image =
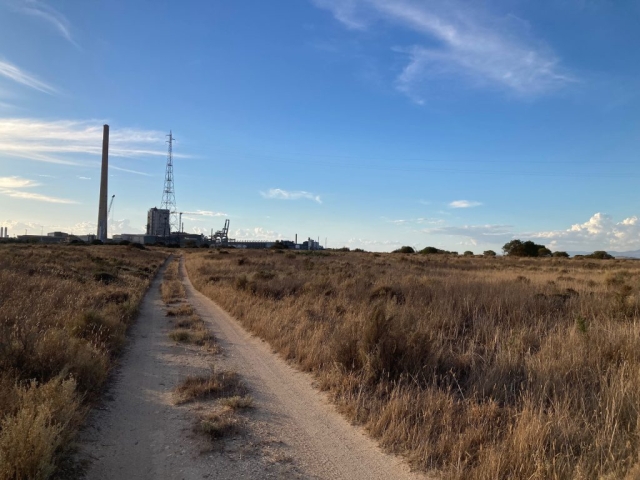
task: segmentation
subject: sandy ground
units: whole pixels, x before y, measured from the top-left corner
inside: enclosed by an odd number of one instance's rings
[[[383,453],[363,431],[350,425],[312,384],[310,376],[295,370],[271,351],[267,344],[249,334],[229,315],[193,288],[181,263],[181,271],[188,301],[208,324],[222,350],[221,354],[215,356],[199,347],[177,345],[166,336],[172,327],[159,293],[161,275],[154,281],[142,304],[139,318],[131,331],[131,341],[103,404],[92,412],[80,437],[80,459],[88,459],[87,479],[261,479],[265,478],[374,479],[397,479],[424,478],[410,470],[400,459]],[[248,386],[256,408],[243,415],[245,428],[232,438],[212,441],[193,431],[197,416],[208,408],[206,402],[174,406],[171,390],[187,375],[206,374],[214,362],[217,368],[237,371]]]

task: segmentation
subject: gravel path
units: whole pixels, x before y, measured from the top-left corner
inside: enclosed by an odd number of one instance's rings
[[[181,262],[181,271],[188,301],[208,324],[224,353],[215,356],[198,347],[180,346],[169,340],[167,335],[172,327],[159,293],[161,274],[154,281],[142,304],[139,318],[131,331],[131,344],[122,358],[121,365],[103,405],[93,411],[80,438],[80,459],[88,459],[87,479],[221,479],[306,478],[364,480],[425,478],[410,471],[400,459],[383,453],[363,431],[349,424],[313,385],[310,376],[295,370],[271,351],[268,345],[247,333],[236,321],[214,303],[194,289]],[[217,368],[237,371],[249,387],[255,406],[245,417],[245,428],[239,435],[213,443],[192,429],[198,414],[208,408],[206,404],[199,403],[175,406],[170,391],[187,375],[206,374],[213,362]]]

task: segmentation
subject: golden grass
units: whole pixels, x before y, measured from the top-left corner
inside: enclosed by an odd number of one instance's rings
[[[313,372],[347,417],[364,426],[389,451],[405,454],[420,470],[437,470],[446,477],[459,479],[592,478],[622,478],[640,470],[640,262],[554,259],[521,259],[351,253],[277,255],[266,251],[238,251],[222,256],[207,252],[190,252],[186,258],[189,274],[196,287],[229,311],[251,331],[265,339],[286,358],[297,362],[302,370]]]
[[[167,311],[167,316],[177,317],[188,316],[192,315],[195,312],[192,306],[186,303],[183,303],[174,308],[169,308]]]
[[[220,371],[213,368],[211,372],[208,376],[188,376],[174,389],[174,393],[176,404],[182,404],[195,401],[227,397],[242,396],[247,393],[246,387],[236,372],[228,371]]]
[[[221,399],[219,403],[224,406],[234,411],[249,409],[254,408],[254,399],[250,396],[243,396],[236,395]]]
[[[126,330],[137,311],[138,305],[156,270],[167,256],[162,252],[111,246],[41,246],[7,245],[0,248],[0,479],[45,479],[54,472],[63,453],[83,419],[87,404],[97,396],[106,379],[114,357],[124,344]]]
[[[174,258],[169,264],[165,270],[162,283],[160,287],[162,299],[166,304],[170,304],[186,298],[186,293],[180,280],[179,269],[179,258]]]
[[[223,409],[223,410],[211,412],[203,415],[198,424],[196,430],[208,436],[212,439],[219,439],[238,432],[240,425],[240,419],[236,416],[235,416],[233,411],[229,409]]]
[[[212,352],[218,351],[214,336],[209,330],[206,324],[195,312],[192,306],[186,303],[182,303],[177,307],[168,310],[167,315],[176,318],[173,323],[175,329],[169,332],[169,337],[176,342],[193,344],[206,347]]]

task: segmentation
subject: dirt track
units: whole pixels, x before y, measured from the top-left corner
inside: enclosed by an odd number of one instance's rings
[[[411,472],[400,459],[385,454],[360,430],[350,425],[312,385],[310,377],[295,370],[274,354],[265,343],[250,335],[230,316],[193,288],[181,263],[181,271],[188,301],[207,323],[224,352],[214,358],[199,348],[175,345],[166,334],[172,329],[159,294],[160,276],[155,280],[143,302],[140,315],[131,332],[132,340],[104,406],[94,411],[81,438],[81,453],[91,461],[87,474],[88,479],[186,479],[214,478],[219,479],[254,478],[386,479],[424,478]],[[197,411],[206,407],[199,404],[174,406],[170,392],[180,380],[189,375],[206,373],[214,361],[217,367],[237,371],[249,386],[256,408],[248,415],[246,432],[213,445],[192,430]]]

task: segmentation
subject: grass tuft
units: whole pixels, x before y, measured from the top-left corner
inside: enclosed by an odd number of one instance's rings
[[[176,404],[182,404],[200,400],[239,396],[243,396],[247,393],[247,389],[236,372],[222,371],[218,371],[213,368],[211,374],[207,376],[189,376],[175,388],[174,393],[176,400]]]

